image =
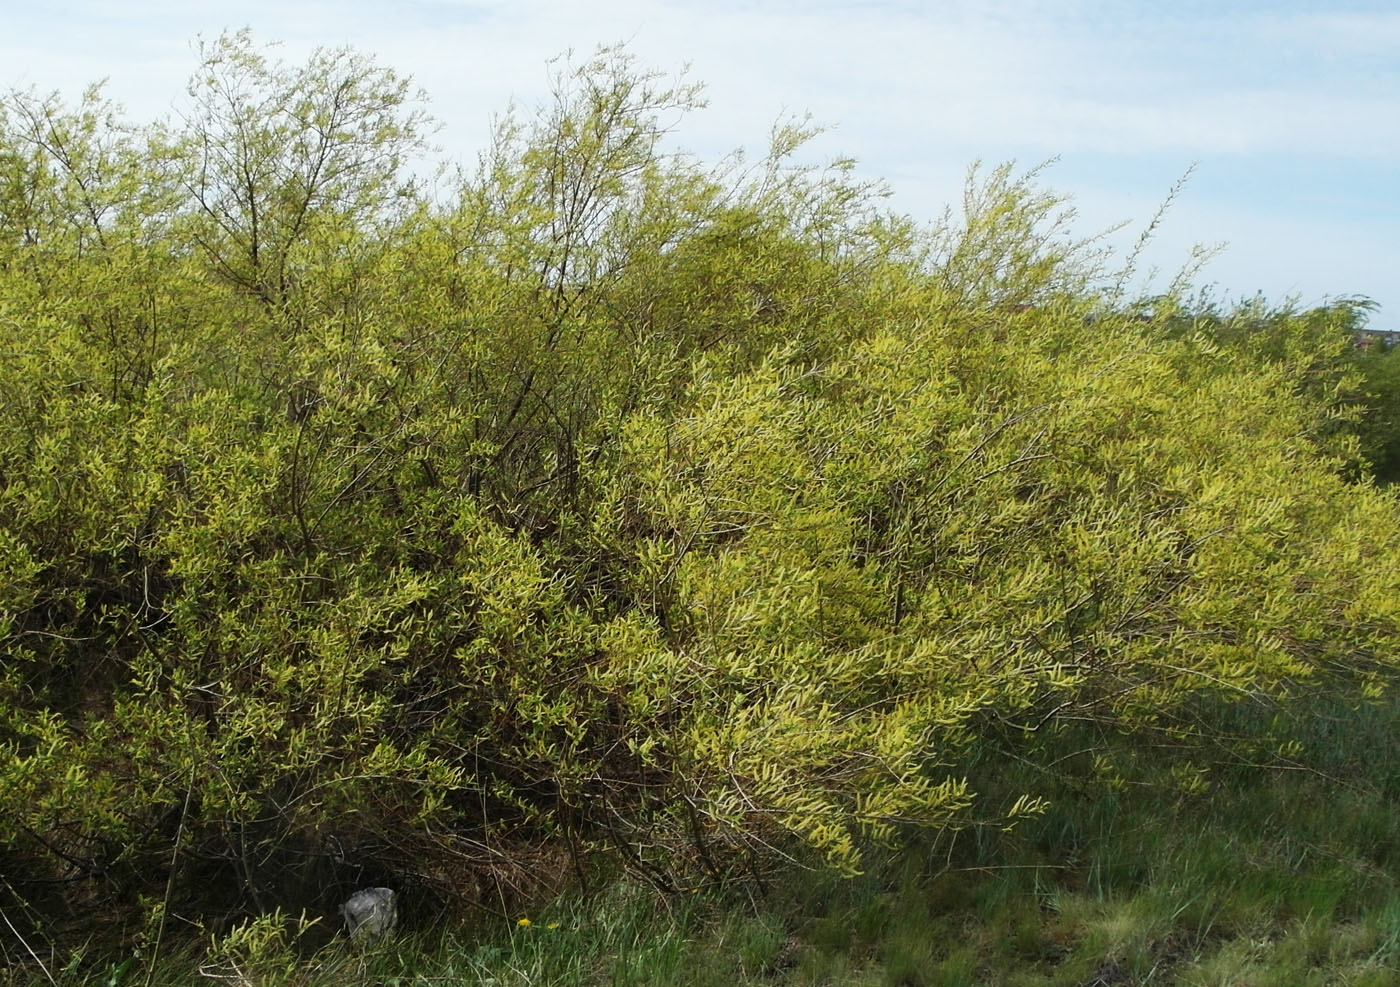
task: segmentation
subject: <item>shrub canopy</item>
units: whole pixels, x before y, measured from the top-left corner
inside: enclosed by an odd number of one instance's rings
[[[1173,296],[1146,308],[1107,289],[1099,253],[1064,236],[1059,200],[1006,168],[975,176],[962,212],[927,230],[888,214],[848,161],[817,170],[796,163],[806,130],[780,126],[767,157],[710,168],[669,148],[665,127],[700,97],[610,51],[559,73],[554,101],[530,118],[505,117],[479,167],[433,198],[404,170],[430,127],[407,83],[354,52],[320,51],[304,67],[276,63],[240,33],[205,46],[180,124],[133,128],[93,89],[77,103],[13,92],[0,115],[0,585],[0,862],[9,891],[54,914],[160,903],[190,918],[339,900],[339,890],[374,882],[458,894],[607,847],[662,885],[802,842],[851,870],[864,843],[966,822],[975,799],[957,764],[992,735],[1033,752],[1037,735],[1088,717],[1113,730],[1209,731],[1183,714],[1199,699],[1285,698],[1305,686],[1377,689],[1394,664],[1400,603],[1396,499],[1356,477],[1347,348],[1359,307],[1199,314]]]

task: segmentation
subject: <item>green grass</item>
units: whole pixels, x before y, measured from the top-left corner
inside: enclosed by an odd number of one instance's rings
[[[975,829],[871,857],[865,873],[847,880],[820,869],[789,868],[771,875],[764,893],[737,888],[664,896],[618,878],[590,896],[569,894],[519,916],[432,930],[408,930],[392,942],[355,953],[341,939],[307,957],[273,925],[217,953],[169,953],[150,977],[153,985],[223,982],[251,987],[326,987],[355,984],[628,987],[633,985],[895,987],[1182,984],[1245,987],[1400,984],[1400,820],[1394,807],[1400,772],[1387,755],[1400,715],[1393,708],[1314,708],[1287,728],[1307,744],[1308,760],[1287,770],[1218,766],[1205,790],[1173,790],[1158,784],[1165,762],[1115,741],[1115,784],[1098,784],[1104,760],[1061,759],[1053,777],[1022,762],[988,757],[970,768],[988,800],[1034,788],[1053,796],[1050,809],[1011,832]],[[144,985],[148,973],[135,956],[100,962],[73,956],[55,968],[14,962],[0,983],[22,987],[43,984]],[[1083,738],[1061,738],[1067,751]]]

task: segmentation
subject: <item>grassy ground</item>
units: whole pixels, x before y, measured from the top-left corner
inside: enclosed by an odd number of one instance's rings
[[[775,874],[764,890],[705,891],[665,898],[620,879],[590,897],[567,896],[495,925],[407,931],[394,941],[356,954],[339,941],[308,959],[253,931],[219,954],[170,956],[152,974],[150,984],[331,985],[652,985],[885,985],[889,987],[1180,984],[1240,987],[1400,984],[1400,821],[1395,810],[1400,777],[1392,752],[1400,715],[1394,707],[1315,706],[1288,726],[1309,752],[1294,768],[1217,767],[1202,784],[1179,758],[1098,739],[1099,756],[1066,757],[1050,772],[1000,758],[969,766],[992,800],[1034,787],[1055,796],[1048,812],[1009,834],[989,827],[873,859],[865,874],[851,880],[797,867]],[[99,983],[111,987],[149,982],[139,960],[111,964],[74,961],[65,969],[15,965],[6,979],[14,985]],[[1171,790],[1155,784],[1165,771],[1180,782]]]

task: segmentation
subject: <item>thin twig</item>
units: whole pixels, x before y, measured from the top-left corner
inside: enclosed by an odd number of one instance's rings
[[[145,985],[151,987],[160,953],[165,925],[175,877],[178,854],[186,822],[196,775],[197,761],[194,757],[194,749],[192,745],[190,776],[186,794],[172,850],[172,858],[166,886],[156,938],[147,967]]]
[[[12,923],[1,907],[0,916],[21,944],[38,965],[50,983],[57,987],[57,983],[48,968]]]

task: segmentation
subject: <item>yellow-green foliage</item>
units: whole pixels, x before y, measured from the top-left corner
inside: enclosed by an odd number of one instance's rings
[[[1393,500],[1344,484],[1304,435],[1307,409],[1290,395],[1288,378],[1222,355],[1198,340],[1162,341],[1124,321],[1085,328],[1081,313],[1067,308],[983,326],[981,316],[922,321],[915,309],[897,329],[873,332],[841,358],[814,365],[785,350],[739,379],[699,373],[692,384],[694,415],[668,422],[634,418],[624,471],[655,532],[646,547],[658,620],[670,629],[671,653],[652,662],[669,690],[686,681],[687,731],[680,737],[691,777],[719,816],[742,830],[774,817],[846,860],[852,827],[887,837],[895,820],[948,820],[966,797],[956,783],[932,785],[982,710],[1032,729],[1053,717],[1091,715],[1129,727],[1164,723],[1193,692],[1278,693],[1331,668],[1365,669],[1384,658],[1397,616],[1397,574],[1380,561],[1395,552]]]
[[[611,847],[658,880],[801,839],[849,871],[864,840],[894,842],[906,826],[958,826],[975,797],[951,766],[986,730],[1033,732],[1070,716],[1128,730],[1169,728],[1195,694],[1285,695],[1299,683],[1370,676],[1391,663],[1400,616],[1395,499],[1340,478],[1356,446],[1339,436],[1341,381],[1324,373],[1342,312],[1269,316],[1291,346],[1280,358],[1184,327],[1175,309],[1149,321],[1094,294],[1090,254],[1055,233],[1054,198],[1000,170],[968,202],[968,217],[925,232],[875,209],[879,189],[856,181],[847,162],[821,172],[793,164],[801,128],[780,128],[766,160],[716,171],[662,149],[662,124],[698,94],[638,70],[618,51],[560,75],[557,101],[529,125],[507,119],[481,169],[444,203],[417,194],[396,168],[423,128],[403,82],[348,52],[319,53],[304,70],[271,63],[241,34],[206,49],[188,132],[115,128],[96,92],[77,109],[13,94],[0,121],[0,308],[7,358],[0,366],[0,844],[6,873],[72,881],[71,903],[102,904],[168,893],[185,915],[292,909],[359,875],[411,875],[442,895],[550,846]]]

